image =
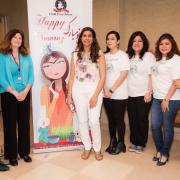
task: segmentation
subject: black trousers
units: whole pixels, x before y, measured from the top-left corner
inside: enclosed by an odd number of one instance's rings
[[[118,100],[106,98],[104,98],[103,101],[106,112],[108,119],[108,124],[110,136],[110,138],[116,138],[116,132],[118,132],[118,141],[124,143],[125,129],[125,127],[124,116],[127,103],[127,100]]]
[[[30,152],[30,127],[29,123],[30,113],[30,94],[29,92],[24,101],[19,101],[11,94],[6,92],[1,94],[1,99],[2,113],[3,119],[4,139],[4,157],[7,159],[16,159],[18,154],[22,157],[29,154]],[[19,128],[16,128],[16,124],[17,126]]]
[[[130,131],[130,139],[131,143],[137,146],[140,146],[145,147],[147,142],[148,136],[149,122],[148,117],[151,105],[151,102],[147,103],[144,102],[144,96],[141,96],[137,97],[129,97],[128,100],[127,107],[129,119]]]

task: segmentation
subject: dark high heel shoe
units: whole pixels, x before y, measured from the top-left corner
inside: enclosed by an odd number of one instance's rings
[[[119,154],[121,152],[125,153],[126,151],[126,147],[124,143],[122,142],[118,142],[116,148],[114,148],[112,152],[109,154],[115,155]]]
[[[160,161],[158,160],[162,157],[161,156],[160,152],[155,153],[157,154],[152,158],[152,161]],[[159,157],[158,155],[159,153]]]
[[[160,159],[159,157],[159,160],[157,162],[157,166],[161,166],[165,165],[168,161],[169,160],[169,156],[167,155],[168,156],[164,156],[162,155]],[[164,161],[162,161],[162,157],[166,157],[166,160]]]
[[[113,151],[113,148],[115,148],[117,144],[117,139],[115,138],[111,138],[109,146],[106,148],[105,152],[108,152],[109,153]]]

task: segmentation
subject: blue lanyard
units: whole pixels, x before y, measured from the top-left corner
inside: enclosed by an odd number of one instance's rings
[[[13,54],[12,52],[11,54],[12,56],[14,61],[18,67],[18,73],[20,73],[20,56],[18,52],[18,55],[19,62],[18,64]]]

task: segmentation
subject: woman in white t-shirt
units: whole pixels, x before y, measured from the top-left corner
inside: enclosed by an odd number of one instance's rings
[[[128,94],[129,96],[127,105],[129,121],[130,129],[130,142],[133,144],[127,149],[131,152],[142,153],[147,142],[148,137],[148,133],[149,123],[148,117],[151,104],[152,85],[150,73],[150,68],[152,64],[155,59],[154,55],[148,51],[149,47],[149,43],[147,38],[144,33],[140,31],[135,31],[130,37],[128,44],[127,53],[129,57],[130,61],[130,70],[128,74]]]
[[[104,97],[103,101],[106,112],[107,113],[109,130],[110,136],[110,143],[106,150],[109,153],[115,155],[126,151],[126,147],[124,141],[125,130],[124,115],[127,102],[128,95],[127,84],[127,80],[126,80],[129,68],[129,60],[127,54],[119,49],[120,37],[119,33],[115,31],[111,31],[106,35],[106,39],[107,49],[105,53],[106,69],[106,79],[104,89]],[[116,131],[118,135],[118,139],[116,136]]]
[[[175,116],[177,111],[180,106],[180,90],[176,89],[175,85],[173,83],[175,79],[180,79],[179,70],[180,72],[180,60],[179,51],[176,43],[172,35],[166,33],[166,34],[161,35],[156,44],[155,54],[156,58],[156,63],[151,67],[152,73],[153,96],[152,111],[152,133],[154,140],[156,148],[156,154],[153,158],[153,161],[156,161],[158,166],[165,165],[168,160],[169,156],[170,149],[173,141],[174,131],[174,124]]]

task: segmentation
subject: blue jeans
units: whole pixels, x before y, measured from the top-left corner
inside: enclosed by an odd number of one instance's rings
[[[153,98],[152,109],[152,133],[157,151],[158,153],[159,151],[162,155],[167,156],[169,155],[169,153],[173,139],[174,135],[174,122],[177,110],[180,108],[180,100],[170,100],[169,103],[169,111],[163,112],[161,108],[161,106],[162,100]]]

